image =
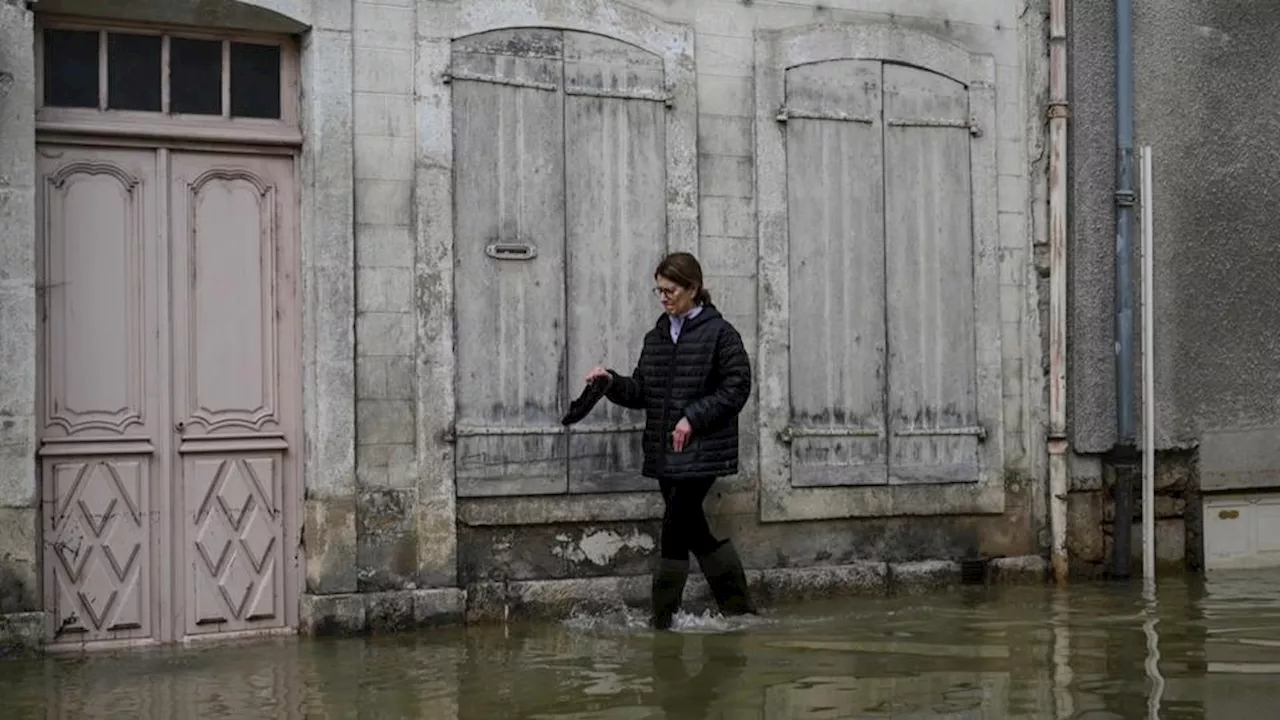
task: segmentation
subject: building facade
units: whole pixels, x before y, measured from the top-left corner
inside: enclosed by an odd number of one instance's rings
[[[731,534],[764,597],[958,578],[958,560],[1004,558],[1002,568],[1037,568],[1049,545],[1045,459],[1045,9],[1022,2],[638,0],[239,0],[131,3],[109,12],[82,0],[0,1],[0,353],[0,615],[45,642],[76,647],[178,641],[209,635],[402,626],[456,617],[644,598],[662,501],[639,472],[637,415],[604,406],[570,432],[557,422],[590,366],[633,367],[642,333],[658,316],[649,272],[666,251],[690,250],[701,258],[717,305],[744,334],[757,382],[743,419],[743,470],[713,490],[714,529]]]

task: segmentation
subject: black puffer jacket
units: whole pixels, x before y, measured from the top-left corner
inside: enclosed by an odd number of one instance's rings
[[[686,320],[676,344],[670,338],[671,321],[665,313],[645,336],[642,352],[632,377],[625,377],[611,371],[612,379],[606,397],[622,407],[646,410],[643,474],[648,477],[674,479],[721,477],[738,472],[739,439],[738,416],[749,397],[752,378],[749,360],[738,331],[712,305],[706,305],[696,317]],[[675,452],[671,434],[681,418],[687,418],[694,431],[682,452]]]

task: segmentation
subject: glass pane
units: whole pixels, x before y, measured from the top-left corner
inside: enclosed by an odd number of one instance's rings
[[[44,30],[44,65],[43,69],[44,101],[45,106],[93,108],[98,107],[99,95],[99,33],[92,31],[49,30]]]
[[[170,41],[170,112],[175,113],[210,115],[222,115],[222,42],[216,41],[187,39],[174,37]]]
[[[161,111],[161,36],[152,35],[122,34],[108,33],[108,108],[130,110]]]
[[[230,52],[231,68],[231,116],[277,119],[281,118],[281,52],[279,46],[254,44],[232,43]]]

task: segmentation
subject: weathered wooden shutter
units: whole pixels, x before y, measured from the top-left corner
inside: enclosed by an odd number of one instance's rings
[[[796,487],[882,484],[886,483],[885,390],[885,325],[883,169],[880,63],[875,61],[836,60],[795,67],[786,72],[786,103],[778,119],[786,122],[787,206],[789,249],[789,356],[790,420],[782,438],[791,445],[791,484]]]
[[[666,184],[666,97],[662,59],[638,48],[603,36],[574,32],[564,32],[566,219],[569,373],[570,396],[579,391],[581,377],[595,364],[610,363],[629,373],[636,357],[642,338],[660,312],[651,293],[651,272],[667,249]],[[627,491],[650,487],[652,482],[640,477],[642,413],[603,403],[570,431],[569,492]]]
[[[954,80],[910,66],[886,64],[884,69],[887,283],[888,291],[890,474],[891,483],[975,482],[980,479],[979,444],[984,437],[977,406],[974,271],[970,144],[975,127],[971,123],[967,88]]]
[[[564,394],[564,146],[562,94],[562,38],[558,31],[523,29],[491,32],[455,41],[451,65],[454,111],[455,256],[457,404],[455,429],[457,488],[460,496],[558,493],[567,490],[567,442],[558,421]]]

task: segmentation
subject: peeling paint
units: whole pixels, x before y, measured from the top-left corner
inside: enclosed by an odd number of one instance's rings
[[[551,550],[552,554],[574,563],[586,561],[601,567],[608,565],[625,549],[645,553],[655,550],[656,544],[652,536],[635,530],[625,537],[611,530],[585,532],[580,540],[574,543],[570,537],[564,534],[557,535],[556,540],[562,544]]]

